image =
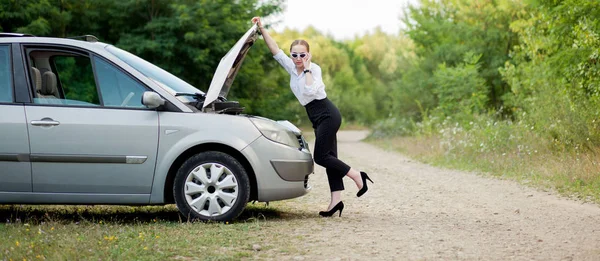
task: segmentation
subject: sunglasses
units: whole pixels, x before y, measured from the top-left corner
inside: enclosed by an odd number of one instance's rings
[[[303,58],[307,56],[307,53],[291,53],[291,57],[294,58],[299,58],[297,57]]]

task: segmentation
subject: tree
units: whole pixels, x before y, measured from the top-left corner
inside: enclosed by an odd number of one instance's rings
[[[591,146],[600,144],[600,123],[597,119],[600,114],[600,70],[598,66],[598,58],[600,46],[600,22],[596,19],[600,14],[600,2],[593,0],[541,0],[530,2],[528,11],[530,15],[512,23],[511,27],[519,36],[520,45],[516,46],[512,55],[514,59],[507,64],[503,72],[506,81],[510,83],[512,92],[509,96],[512,108],[524,113],[524,119],[536,126],[539,131],[558,143],[569,145],[584,145]]]
[[[408,26],[407,33],[414,42],[416,54],[420,58],[418,71],[425,73],[420,78],[428,83],[422,84],[414,84],[428,92],[433,88],[434,83],[429,80],[439,68],[439,64],[444,64],[448,67],[458,66],[463,60],[464,55],[468,52],[481,55],[479,62],[479,74],[485,81],[489,100],[487,107],[491,109],[500,108],[503,104],[502,97],[510,90],[497,70],[509,59],[509,51],[517,42],[516,34],[509,29],[510,23],[519,17],[522,6],[519,1],[507,0],[423,0],[420,6],[414,6],[410,7],[404,21]]]

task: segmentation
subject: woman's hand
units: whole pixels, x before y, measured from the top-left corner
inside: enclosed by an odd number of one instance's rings
[[[251,20],[252,23],[257,25],[259,30],[267,45],[272,54],[272,55],[276,55],[280,50],[277,44],[273,38],[269,35],[268,30],[264,29],[263,30],[263,25],[260,17],[253,17]]]
[[[310,53],[306,53],[308,54],[303,58],[302,59],[305,71],[306,70],[310,70],[311,66],[310,68],[311,62],[311,57],[312,57]]]
[[[256,23],[260,29],[261,27],[262,29],[262,23],[260,17],[253,17],[251,21],[252,23]]]

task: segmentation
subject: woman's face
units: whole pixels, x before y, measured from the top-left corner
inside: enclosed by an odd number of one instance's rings
[[[305,57],[306,53],[307,55],[308,53],[306,46],[299,44],[300,45],[296,45],[292,46],[290,53],[292,59],[297,68],[303,67],[303,56]]]

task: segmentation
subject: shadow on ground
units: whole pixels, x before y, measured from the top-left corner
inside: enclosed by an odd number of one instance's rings
[[[15,223],[20,223],[39,224],[43,222],[56,222],[64,224],[73,223],[95,223],[102,222],[108,224],[139,224],[161,222],[183,223],[187,221],[179,212],[174,205],[158,206],[112,206],[100,205],[96,206],[84,205],[0,205],[0,224]],[[272,207],[265,206],[264,203],[254,205],[249,203],[244,211],[233,223],[257,219],[263,221],[280,221],[311,218],[311,214],[292,210],[283,210]]]

